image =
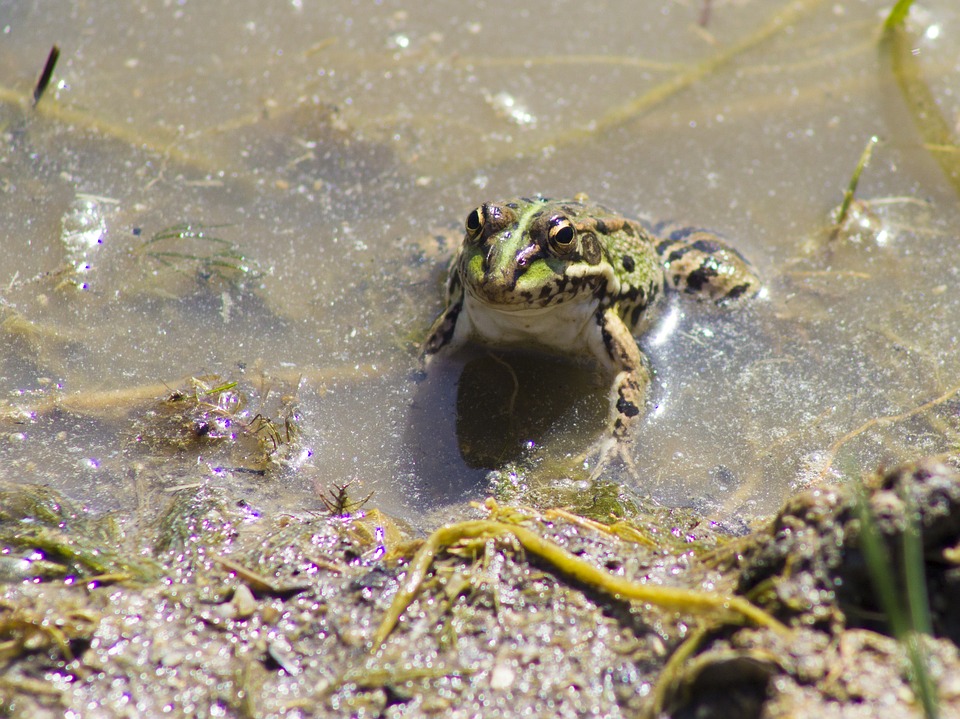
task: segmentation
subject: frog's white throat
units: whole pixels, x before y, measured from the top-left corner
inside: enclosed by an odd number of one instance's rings
[[[598,331],[597,316],[600,302],[598,298],[592,297],[540,307],[494,304],[469,292],[465,292],[463,308],[455,331],[454,344],[472,340],[495,345],[536,344],[564,353],[577,354],[588,352],[594,335]]]

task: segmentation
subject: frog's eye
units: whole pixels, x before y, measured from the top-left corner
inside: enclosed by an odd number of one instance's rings
[[[575,247],[576,241],[576,231],[568,219],[563,217],[555,217],[549,222],[548,238],[551,249],[561,255],[569,253]]]
[[[465,227],[467,234],[472,238],[474,238],[480,234],[483,228],[484,222],[483,207],[478,207],[471,212],[466,218]]]

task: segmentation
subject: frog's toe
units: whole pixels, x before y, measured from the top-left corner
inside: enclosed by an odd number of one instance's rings
[[[608,473],[611,469],[618,465],[625,469],[630,475],[639,476],[631,450],[631,446],[613,437],[607,437],[595,443],[593,447],[584,455],[583,461],[588,464],[593,461],[594,465],[590,473],[590,480],[593,481]]]

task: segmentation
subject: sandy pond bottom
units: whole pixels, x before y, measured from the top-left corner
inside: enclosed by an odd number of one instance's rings
[[[707,525],[668,514],[641,515],[632,525],[598,525],[566,512],[526,513],[490,505],[487,518],[455,524],[426,543],[416,542],[376,513],[363,517],[303,515],[253,519],[221,494],[183,492],[160,523],[139,533],[151,552],[136,554],[110,543],[110,524],[91,521],[51,491],[22,486],[3,491],[3,542],[9,547],[45,547],[45,562],[7,553],[2,568],[11,580],[19,572],[38,580],[4,585],[0,705],[6,715],[39,717],[198,716],[276,717],[527,716],[823,717],[922,716],[924,699],[946,716],[960,715],[960,629],[955,612],[960,516],[960,473],[932,460],[873,476],[862,494],[850,486],[805,492],[792,498],[770,525],[737,540],[721,539]],[[908,618],[914,590],[926,586],[919,626]],[[896,616],[899,642],[888,635],[883,615]]]

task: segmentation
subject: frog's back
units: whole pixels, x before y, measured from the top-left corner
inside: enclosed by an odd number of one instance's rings
[[[597,237],[603,249],[603,264],[609,267],[611,276],[616,279],[601,290],[603,306],[615,305],[618,314],[632,331],[639,331],[643,326],[651,308],[656,304],[663,292],[664,278],[663,268],[656,248],[658,240],[642,222],[627,218],[600,205],[583,202],[578,204],[580,210],[575,224],[579,233]]]

